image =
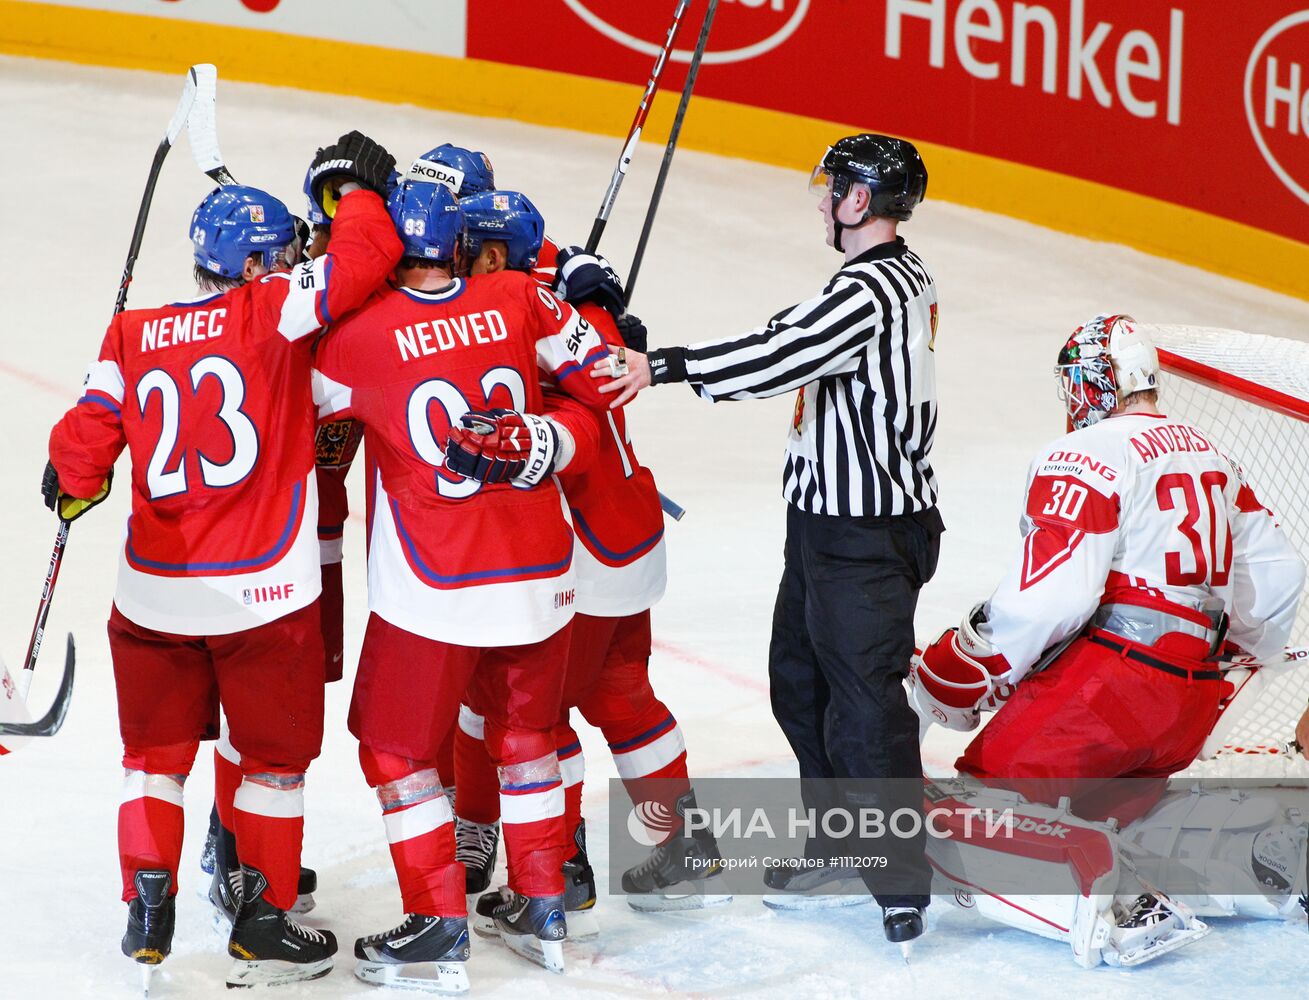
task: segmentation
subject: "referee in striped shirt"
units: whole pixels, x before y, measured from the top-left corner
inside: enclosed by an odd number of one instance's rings
[[[817,296],[774,316],[766,325],[741,336],[642,353],[619,352],[629,372],[608,387],[622,403],[652,383],[686,382],[710,402],[766,397],[799,390],[787,442],[783,492],[788,503],[785,566],[774,613],[769,669],[773,713],[797,756],[806,806],[920,807],[922,794],[904,781],[870,799],[866,786],[841,786],[842,779],[921,779],[918,724],[902,686],[914,648],[913,618],[919,591],[935,571],[943,525],[936,508],[937,482],[929,460],[937,416],[933,350],[938,308],[935,282],[927,266],[896,232],[925,194],[928,174],[913,144],[884,135],[865,134],[844,138],[828,150],[811,181],[827,226],[827,243],[845,255],[845,264]],[[888,940],[906,942],[921,934],[931,877],[921,837],[900,845],[890,871],[789,868],[771,869],[765,881],[783,897],[858,874],[876,891]],[[805,849],[808,859],[886,852],[887,845],[836,844],[811,838]]]

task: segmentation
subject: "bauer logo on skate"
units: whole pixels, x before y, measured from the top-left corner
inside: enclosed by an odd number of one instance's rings
[[[1309,203],[1309,10],[1302,10],[1278,20],[1258,39],[1246,67],[1244,85],[1244,104],[1247,121],[1258,149],[1271,170],[1289,190],[1304,202]]]
[[[722,64],[746,61],[773,51],[785,43],[801,25],[809,11],[812,0],[725,0],[714,24],[714,42],[704,55],[704,64]],[[667,11],[660,5],[636,4],[628,0],[563,0],[564,4],[586,24],[613,42],[652,58],[660,52],[667,30]],[[689,62],[689,50],[676,49],[671,57],[674,61]]]

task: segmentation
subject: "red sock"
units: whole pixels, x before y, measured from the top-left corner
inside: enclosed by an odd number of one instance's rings
[[[183,785],[193,763],[199,742],[139,750],[125,747],[123,762],[126,772],[123,797],[118,820],[118,839],[124,902],[136,898],[135,875],[138,870],[166,870],[171,874],[173,896],[178,892],[178,869],[184,832]]]
[[[585,762],[580,742],[570,723],[566,720],[553,730],[564,791],[564,859],[571,859],[576,852],[575,836],[582,819],[582,803]]]
[[[215,801],[221,825],[228,831],[235,831],[234,801],[237,791],[243,779],[240,763],[240,755],[231,744],[225,724],[219,739],[215,744],[214,755],[215,781]]]
[[[275,768],[259,761],[246,758],[243,763],[244,778],[234,797],[234,822],[242,867],[258,870],[269,883],[263,898],[279,909],[290,910],[297,898],[303,833],[303,812],[304,772]]]
[[[429,764],[413,761],[360,745],[360,761],[367,781],[377,792],[405,912],[429,916],[462,917],[467,914],[464,867],[455,860],[453,814],[436,769]]]
[[[465,706],[461,706],[458,726],[454,739],[454,751],[457,794],[454,811],[460,819],[481,824],[493,824],[500,820],[500,783],[496,767],[488,752],[483,738],[484,720]]]

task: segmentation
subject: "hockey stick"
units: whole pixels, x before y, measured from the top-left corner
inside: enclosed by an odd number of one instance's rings
[[[221,186],[233,185],[237,182],[226,166],[219,147],[216,120],[216,102],[217,68],[211,64],[201,64],[191,68],[197,84],[193,107],[187,119],[187,128],[190,148],[196,164],[203,172]]]
[[[198,93],[198,82],[207,67],[199,66],[190,69],[175,111],[155,152],[139,207],[114,308],[115,316],[124,310],[136,260],[139,253],[156,184],[166,157],[188,119]],[[24,665],[15,683],[19,696],[26,699],[40,652],[50,608],[69,533],[70,522],[61,517]],[[71,695],[74,664],[70,637],[70,652],[54,706],[35,726],[49,720],[52,728],[35,735],[53,735],[62,723]]]
[[[672,23],[662,48],[659,53],[623,148],[586,245],[587,252],[594,255],[604,231],[630,164],[654,99],[661,78],[670,56],[685,13],[690,4],[690,0],[678,0]]]
[[[9,722],[0,722],[0,736],[19,737],[23,738],[52,736],[61,728],[70,703],[75,669],[75,644],[71,633],[67,636],[66,657],[64,670],[59,689],[51,706],[44,716],[37,720],[25,723]]]
[[[628,275],[628,282],[625,292],[625,301],[630,304],[634,288],[677,145],[707,45],[718,5],[718,0],[710,0],[694,53],[692,57],[678,107],[635,253]]]

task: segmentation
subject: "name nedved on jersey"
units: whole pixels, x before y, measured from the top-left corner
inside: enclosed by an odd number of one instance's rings
[[[175,346],[179,344],[203,341],[220,337],[224,331],[223,321],[227,312],[226,307],[212,310],[188,312],[166,316],[145,322],[142,328],[141,352]]]
[[[497,309],[437,319],[394,330],[402,361],[430,355],[459,346],[467,347],[474,343],[489,344],[506,340],[508,335],[504,318]]]

